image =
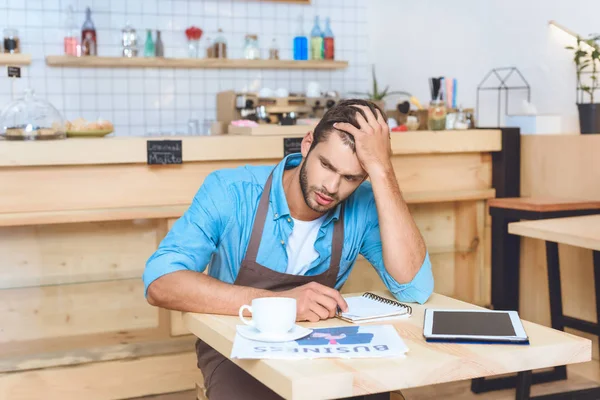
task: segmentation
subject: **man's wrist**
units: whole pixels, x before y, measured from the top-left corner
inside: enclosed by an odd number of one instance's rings
[[[391,162],[386,163],[378,163],[371,166],[369,168],[367,171],[369,177],[372,182],[377,180],[386,179],[390,177],[390,176],[394,176],[394,171]]]

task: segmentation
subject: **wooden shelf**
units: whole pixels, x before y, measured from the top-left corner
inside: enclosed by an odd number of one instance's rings
[[[136,57],[132,58],[122,57],[107,57],[87,56],[83,57],[65,56],[46,56],[46,64],[50,66],[74,67],[87,68],[91,67],[100,68],[174,68],[237,69],[303,69],[326,70],[345,69],[348,65],[348,61],[315,61],[309,60],[305,61],[285,60],[254,60],[238,59],[176,58],[146,57]]]
[[[107,221],[143,219],[179,218],[189,206],[185,205],[170,205],[168,206],[140,207],[112,208],[108,209],[73,210],[71,211],[46,211],[15,213],[0,213],[0,227],[13,226],[40,225],[47,224],[73,223]]]
[[[31,65],[31,56],[27,54],[16,54],[0,53],[0,65]]]
[[[495,189],[490,189],[471,190],[449,191],[438,191],[416,192],[408,192],[404,194],[405,201],[409,204],[439,203],[444,202],[485,200],[495,197]]]

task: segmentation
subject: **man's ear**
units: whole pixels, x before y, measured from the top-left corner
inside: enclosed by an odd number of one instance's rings
[[[309,131],[305,136],[302,141],[301,144],[301,153],[304,158],[306,158],[311,147],[314,139],[313,135],[313,131]]]

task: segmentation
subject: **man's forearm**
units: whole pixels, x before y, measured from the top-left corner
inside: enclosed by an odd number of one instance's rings
[[[275,294],[271,291],[229,284],[218,280],[205,274],[192,271],[177,271],[162,276],[153,282],[148,288],[147,298],[150,304],[171,310],[230,315],[237,315],[241,305],[250,304],[254,298],[263,297],[269,297]]]
[[[406,203],[403,198],[392,166],[389,165],[369,175],[372,185],[377,209],[382,246],[384,264],[389,274],[400,283],[406,283],[411,281],[419,270],[425,257],[426,251],[426,246],[419,230],[415,223]]]

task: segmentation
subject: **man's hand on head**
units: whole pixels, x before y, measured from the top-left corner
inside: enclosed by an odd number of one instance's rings
[[[333,125],[335,129],[341,130],[353,135],[355,141],[357,157],[365,170],[370,176],[374,174],[383,172],[391,168],[391,153],[390,130],[380,111],[376,110],[376,116],[368,107],[356,105],[363,113],[357,111],[356,119],[361,129],[358,129],[350,123],[337,123]]]

